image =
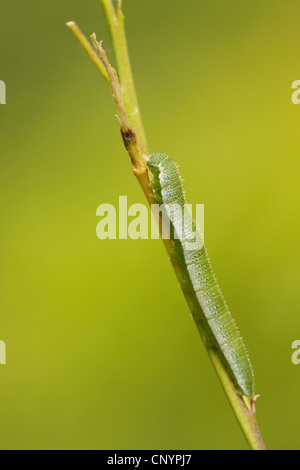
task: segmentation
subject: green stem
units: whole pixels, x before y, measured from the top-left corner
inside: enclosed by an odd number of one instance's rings
[[[208,353],[229,401],[251,450],[266,450],[266,447],[261,436],[256,419],[256,415],[255,398],[252,402],[251,410],[248,409],[244,401],[237,392],[236,387],[223,364],[216,349],[212,348],[208,348]]]
[[[108,82],[109,82],[109,78],[106,69],[98,55],[75,22],[71,21],[66,24],[69,29],[70,29],[81,44],[85,50],[100,72],[104,79]]]
[[[131,124],[135,131],[144,154],[149,155],[149,150],[140,112],[133,78],[127,43],[124,22],[124,16],[121,8],[122,4],[122,0],[118,0],[117,10],[115,8],[112,0],[100,0],[105,13],[109,27],[114,48],[117,65],[117,69],[120,83],[121,84],[123,101]]]

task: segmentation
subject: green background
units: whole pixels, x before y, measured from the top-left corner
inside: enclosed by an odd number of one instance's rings
[[[7,366],[0,366],[0,448],[5,449],[51,448],[90,449],[244,449],[248,448],[200,340],[160,240],[98,240],[96,236],[96,208],[103,203],[117,204],[119,195],[127,195],[129,204],[144,202],[144,197],[131,172],[129,160],[121,142],[114,104],[104,81],[64,23],[75,20],[87,35],[95,31],[112,59],[113,51],[99,0],[18,0],[0,3],[0,78],[7,84],[7,104],[0,107],[0,338],[7,346]],[[256,375],[258,419],[266,445],[272,449],[299,449],[300,397],[300,368],[291,363],[292,342],[300,338],[299,205],[299,107],[291,103],[291,83],[300,78],[299,1],[239,0],[124,0],[128,39],[137,90],[151,151],[169,153],[180,165],[189,203],[205,203],[205,233],[210,255],[223,291],[248,347]]]

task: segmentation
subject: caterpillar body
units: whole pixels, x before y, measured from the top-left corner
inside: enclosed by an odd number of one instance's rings
[[[182,215],[176,210],[169,209],[173,205],[183,208],[186,203],[180,177],[176,165],[170,157],[160,153],[150,155],[147,165],[152,175],[151,184],[154,195],[154,203],[165,206],[171,227],[170,237],[173,241],[174,247],[171,257],[172,262],[180,266],[181,277],[180,281],[183,292],[188,293],[190,310],[197,325],[201,325],[202,329],[205,333],[205,342],[208,347],[216,347],[224,363],[240,394],[252,399],[254,395],[254,378],[251,364],[245,346],[234,321],[228,308],[215,276],[201,235],[198,231],[197,237],[198,241],[196,249],[186,248],[192,230],[197,233],[196,224],[191,215],[191,223],[187,226],[182,225]]]

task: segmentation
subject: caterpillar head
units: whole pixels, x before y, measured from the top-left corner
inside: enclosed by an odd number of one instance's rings
[[[154,169],[159,168],[160,165],[165,159],[170,158],[165,155],[166,154],[158,153],[153,153],[149,158],[148,166],[151,170]]]

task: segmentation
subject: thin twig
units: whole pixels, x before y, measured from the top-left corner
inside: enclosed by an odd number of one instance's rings
[[[97,41],[96,35],[94,32],[91,37],[93,43],[104,65],[109,77],[109,81],[113,97],[115,101],[118,113],[118,117],[120,124],[122,137],[126,148],[130,156],[134,169],[139,171],[143,170],[147,172],[146,166],[144,163],[148,158],[143,152],[138,140],[135,130],[131,126],[123,101],[121,88],[116,71],[109,63],[106,53],[102,47],[102,43]]]
[[[66,24],[68,27],[73,33],[78,40],[86,51],[100,72],[104,79],[108,82],[109,82],[109,78],[105,68],[101,60],[87,39],[80,29],[74,21],[71,21]]]
[[[102,46],[102,42],[98,42],[94,32],[91,37],[94,47],[98,54],[104,66],[109,78],[109,83],[111,88],[112,94],[116,104],[118,113],[118,117],[120,122],[121,128],[123,132],[127,132],[131,128],[128,116],[126,112],[122,97],[122,92],[121,87],[119,83],[117,74],[115,69],[111,66],[109,62],[105,51]]]
[[[238,421],[251,450],[266,450],[266,447],[260,433],[256,418],[256,409],[255,402],[258,397],[254,397],[251,404],[251,409],[248,409],[242,397],[237,393],[236,388],[216,349],[214,348],[208,348],[208,353],[229,401],[233,411]]]
[[[124,105],[128,115],[129,120],[137,135],[141,146],[145,154],[149,154],[149,150],[145,132],[141,116],[131,68],[124,23],[124,16],[122,10],[122,1],[118,0],[117,9],[115,9],[112,0],[100,0],[105,13],[109,27],[114,48],[117,66],[118,75],[121,86]]]

